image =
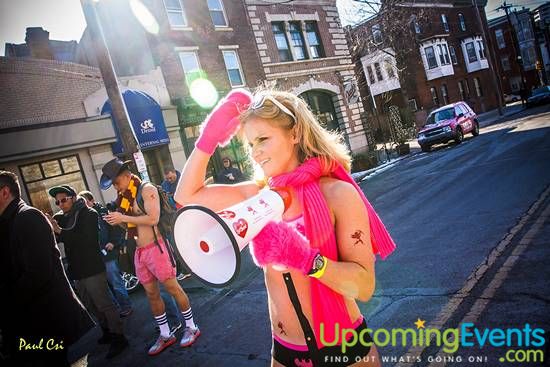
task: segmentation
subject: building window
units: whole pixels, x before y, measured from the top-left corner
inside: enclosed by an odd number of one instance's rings
[[[31,205],[44,212],[52,214],[60,210],[55,204],[54,199],[50,197],[47,190],[51,187],[66,184],[71,185],[78,192],[88,189],[83,176],[79,160],[76,155],[73,155],[57,159],[21,166],[19,168],[23,178],[23,182],[29,197]]]
[[[485,59],[484,48],[483,42],[481,41],[477,41],[478,45],[478,50],[480,59]]]
[[[414,29],[416,34],[420,34],[422,30],[421,31],[420,23],[419,25],[418,21],[414,21]]]
[[[521,48],[521,53],[523,65],[524,68],[534,67],[536,60],[536,52],[534,47],[530,46],[529,47],[525,47]]]
[[[438,44],[440,45],[437,45],[439,56],[440,61],[440,65],[446,65],[450,64],[450,60],[448,50],[447,45],[443,44]]]
[[[466,49],[469,63],[472,63],[477,61],[478,60],[474,44],[473,42],[469,42],[467,43],[466,44]]]
[[[209,10],[212,21],[215,27],[227,27],[228,25],[226,16],[223,5],[222,0],[207,0]]]
[[[409,109],[413,111],[414,112],[418,111],[417,102],[416,104],[416,99],[413,98],[408,100],[408,105]]]
[[[306,25],[306,33],[309,46],[310,54],[311,58],[315,59],[316,58],[320,58],[324,57],[324,51],[320,39],[317,24],[316,22],[306,22],[305,27]]]
[[[470,98],[470,92],[469,83],[467,79],[464,80],[464,84],[465,90],[466,98]]]
[[[184,72],[186,80],[188,84],[196,78],[200,72],[200,67],[198,57],[196,52],[190,51],[192,52],[179,52],[180,61],[182,65]]]
[[[502,29],[496,29],[495,32],[495,36],[498,46],[499,49],[502,49],[506,47],[506,45]]]
[[[444,106],[445,105],[449,104],[448,93],[447,87],[446,84],[443,84],[441,87],[441,93],[443,101]]]
[[[437,91],[435,87],[431,87],[430,90],[432,98],[432,101],[434,106],[438,106],[439,105],[439,101]]]
[[[374,43],[377,44],[383,43],[382,42],[382,34],[381,29],[379,25],[373,25],[371,29]]]
[[[457,65],[458,64],[458,60],[456,55],[456,51],[454,47],[453,46],[449,46],[449,49],[451,58],[453,65]]]
[[[376,83],[374,76],[374,74],[371,65],[368,65],[367,68],[367,72],[370,84],[372,85],[372,84]]]
[[[272,25],[272,31],[273,31],[278,51],[280,61],[291,61],[292,59],[291,53],[290,51],[288,42],[284,28],[284,24],[281,22],[273,22]]]
[[[295,52],[295,56],[297,60],[302,60],[307,58],[306,50],[303,35],[301,31],[300,22],[289,22],[289,30],[292,42],[293,47]]]
[[[378,81],[382,81],[383,80],[383,76],[381,70],[380,64],[378,63],[374,63],[374,65],[376,76]]]
[[[482,97],[483,94],[482,91],[480,83],[479,78],[475,77],[476,78],[473,78],[475,89],[477,97]]]
[[[185,12],[181,3],[180,0],[164,0],[164,3],[168,18],[170,26],[173,27],[187,27],[187,22]]]
[[[430,46],[425,48],[426,60],[427,60],[428,68],[431,69],[438,67],[437,61],[434,50],[433,46]]]
[[[461,31],[466,31],[466,25],[464,15],[461,13],[458,14],[459,27]]]
[[[508,56],[505,56],[501,57],[501,64],[504,71],[508,71],[511,70],[511,67]]]
[[[460,98],[461,100],[465,100],[465,95],[464,86],[462,81],[459,81],[458,83],[458,87]]]
[[[385,69],[387,74],[388,78],[393,78],[395,77],[395,73],[390,59],[385,59],[384,62]]]
[[[445,14],[441,14],[441,19],[443,28],[445,32],[449,32],[450,30],[446,15]]]
[[[236,51],[230,50],[232,51],[223,51],[223,55],[226,68],[230,82],[232,87],[243,86],[244,84],[244,80],[240,65],[239,59]]]

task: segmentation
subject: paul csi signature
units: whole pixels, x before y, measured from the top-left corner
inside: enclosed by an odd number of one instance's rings
[[[57,341],[52,338],[45,340],[45,338],[42,338],[36,343],[27,342],[24,338],[19,338],[19,351],[40,350],[46,350],[50,351],[55,350],[64,350],[63,341]]]

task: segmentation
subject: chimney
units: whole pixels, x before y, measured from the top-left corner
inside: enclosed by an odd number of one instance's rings
[[[31,57],[31,58],[54,60],[54,56],[50,48],[49,39],[49,33],[41,27],[28,27],[26,30],[26,36],[25,40],[29,48]]]

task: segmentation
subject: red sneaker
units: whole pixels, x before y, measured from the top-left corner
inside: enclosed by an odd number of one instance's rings
[[[154,345],[151,346],[148,352],[149,355],[152,356],[158,355],[160,353],[169,346],[175,343],[176,342],[176,338],[172,333],[169,337],[165,338],[159,335],[158,339],[157,340]]]
[[[182,338],[180,342],[180,347],[187,347],[193,344],[200,335],[201,334],[200,330],[197,325],[196,329],[189,328],[191,327],[186,327],[184,330]]]

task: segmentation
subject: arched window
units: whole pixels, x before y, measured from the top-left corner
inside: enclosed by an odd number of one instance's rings
[[[458,14],[459,27],[461,31],[466,31],[466,25],[464,15],[461,13]]]

